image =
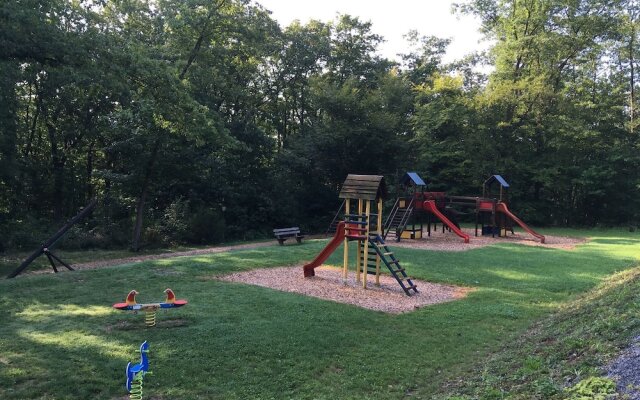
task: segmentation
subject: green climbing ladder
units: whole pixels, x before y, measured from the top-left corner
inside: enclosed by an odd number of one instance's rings
[[[370,246],[365,258],[365,254],[361,254],[361,265],[366,269],[366,273],[372,275],[376,275],[376,260],[378,256],[382,263],[387,267],[391,274],[396,280],[402,288],[406,295],[410,296],[414,293],[418,293],[417,287],[408,276],[405,270],[400,264],[399,260],[395,257],[393,252],[387,246],[383,238],[376,233],[370,233],[368,238]]]

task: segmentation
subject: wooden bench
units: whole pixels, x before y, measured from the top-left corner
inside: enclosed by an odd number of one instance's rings
[[[299,227],[293,227],[289,228],[274,229],[273,232],[278,241],[280,245],[283,245],[285,241],[289,238],[295,238],[298,243],[302,243],[301,242],[304,236],[300,234],[300,230]]]

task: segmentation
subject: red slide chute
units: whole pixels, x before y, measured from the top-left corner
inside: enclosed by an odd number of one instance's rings
[[[333,238],[326,246],[318,255],[314,260],[307,264],[303,268],[305,277],[311,277],[315,275],[314,269],[322,264],[336,249],[343,241],[345,237],[345,228],[344,230],[345,222],[340,222],[336,228],[336,232]]]
[[[423,204],[423,209],[432,213],[437,217],[449,228],[457,235],[462,238],[463,238],[465,243],[469,243],[469,235],[463,232],[452,222],[438,209],[434,200],[426,200]]]
[[[535,237],[541,241],[541,243],[545,243],[545,236],[539,234],[532,229],[512,213],[511,213],[506,204],[502,202],[498,202],[496,208],[496,212],[500,212],[504,214],[511,219],[523,229],[527,232]]]

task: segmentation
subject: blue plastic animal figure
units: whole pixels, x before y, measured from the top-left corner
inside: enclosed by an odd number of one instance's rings
[[[141,396],[142,382],[144,376],[148,371],[149,366],[148,353],[149,346],[146,340],[140,345],[141,362],[134,365],[130,362],[127,364],[126,371],[126,375],[127,379],[126,384],[127,391],[130,393],[136,392],[140,389],[140,394]]]

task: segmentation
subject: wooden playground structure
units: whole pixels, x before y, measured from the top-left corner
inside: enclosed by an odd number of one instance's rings
[[[337,226],[334,237],[313,261],[303,267],[304,277],[310,277],[315,275],[314,269],[322,264],[337,248],[342,243],[344,247],[343,262],[343,280],[347,281],[349,265],[349,250],[351,242],[356,242],[357,253],[356,262],[356,281],[362,284],[363,289],[367,287],[368,275],[375,275],[375,285],[379,285],[381,265],[385,265],[407,295],[418,292],[417,287],[408,276],[393,253],[387,246],[382,236],[382,226],[383,197],[385,193],[385,188],[383,177],[378,175],[359,175],[349,174],[346,179],[339,194],[339,198],[344,199],[344,218]]]
[[[372,232],[380,236],[382,224],[382,193],[384,189],[382,176],[348,175],[338,197],[345,200],[345,222],[343,274],[343,279],[347,280],[349,257],[349,244],[351,240],[357,241],[357,254],[369,255],[369,236]],[[365,257],[356,257],[356,278],[358,282],[362,281],[362,286],[366,289],[368,273],[363,273],[361,278],[362,265]],[[380,265],[380,258],[376,252],[374,256],[375,262],[375,273],[376,285],[379,285]],[[351,199],[357,202],[357,212],[351,212]],[[372,202],[377,206],[377,213],[371,214]],[[374,222],[371,217],[375,218]]]
[[[470,236],[461,229],[457,217],[464,214],[475,214],[475,235],[507,236],[507,232],[514,233],[513,226],[517,225],[539,241],[545,244],[545,237],[532,229],[512,212],[507,205],[507,193],[509,185],[501,175],[492,175],[483,183],[482,196],[458,196],[450,195],[444,192],[427,191],[425,181],[415,172],[408,172],[398,181],[404,192],[398,196],[382,227],[381,234],[383,240],[387,241],[394,240],[398,242],[404,239],[420,239],[424,237],[425,227],[427,236],[431,236],[432,230],[437,222],[441,222],[443,231],[448,230],[460,237],[465,243],[469,243]],[[344,201],[328,231],[333,231],[337,225],[338,217],[341,213],[349,214],[346,210],[348,198],[341,195]]]

